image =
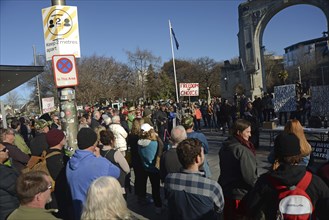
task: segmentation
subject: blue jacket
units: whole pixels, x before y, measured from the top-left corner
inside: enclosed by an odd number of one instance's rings
[[[110,176],[118,178],[120,174],[120,169],[105,158],[101,157],[96,157],[92,152],[85,150],[76,150],[74,154],[67,164],[66,171],[67,178],[71,191],[73,202],[75,217],[76,219],[80,219],[81,214],[83,205],[86,199],[88,189],[92,182],[96,179],[102,176]]]
[[[194,132],[187,133],[187,138],[196,138],[202,142],[202,145],[204,149],[204,154],[208,154],[209,148],[208,142],[206,137],[203,133],[192,131]]]

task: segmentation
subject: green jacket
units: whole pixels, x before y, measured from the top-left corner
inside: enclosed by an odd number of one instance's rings
[[[48,210],[40,208],[32,208],[24,206],[21,206],[18,208],[10,214],[7,220],[18,220],[22,219],[45,220],[52,220],[59,219],[50,213],[55,210]]]
[[[25,142],[23,138],[20,134],[15,133],[15,136],[14,145],[16,145],[23,153],[31,155],[31,153],[30,149]]]

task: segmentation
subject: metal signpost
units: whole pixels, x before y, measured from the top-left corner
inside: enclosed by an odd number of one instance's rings
[[[75,86],[78,85],[78,81],[77,72],[75,64],[75,58],[80,58],[80,49],[78,25],[78,20],[77,7],[73,6],[66,6],[66,0],[52,0],[52,7],[42,9],[45,42],[46,60],[48,61],[52,60],[55,82],[58,89],[60,100],[60,115],[62,123],[62,129],[66,134],[66,138],[68,142],[68,145],[72,151],[68,153],[73,154],[77,146],[78,119],[77,114],[77,110],[75,96]]]

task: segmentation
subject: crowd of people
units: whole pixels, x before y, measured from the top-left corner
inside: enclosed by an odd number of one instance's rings
[[[278,193],[273,182],[289,187],[297,186],[306,176],[311,180],[305,190],[313,206],[310,214],[320,219],[328,218],[329,199],[328,176],[327,168],[321,168],[320,177],[314,173],[310,173],[308,168],[312,161],[311,147],[304,136],[301,121],[297,118],[287,121],[284,132],[275,139],[275,145],[268,159],[273,165],[267,174],[259,175],[257,168],[256,150],[259,146],[259,127],[264,119],[270,119],[275,116],[269,104],[259,110],[256,96],[254,102],[242,96],[238,105],[220,97],[209,102],[199,102],[178,106],[168,103],[159,103],[155,105],[124,106],[119,109],[108,108],[94,108],[80,114],[77,138],[77,148],[73,155],[68,156],[63,149],[68,148],[59,118],[56,114],[49,114],[27,120],[23,117],[11,119],[9,128],[1,128],[0,161],[0,220],[5,219],[138,219],[127,207],[127,194],[133,192],[139,204],[143,205],[153,203],[155,213],[160,215],[166,207],[168,211],[168,219],[276,219],[278,212]],[[230,134],[218,152],[220,173],[217,181],[211,179],[212,175],[207,159],[209,145],[206,136],[201,132],[205,127]],[[45,154],[49,173],[41,171],[24,171],[32,157]],[[152,199],[147,197],[147,180],[151,181]],[[133,190],[131,184],[131,169],[134,173]],[[162,195],[161,184],[165,188]]]

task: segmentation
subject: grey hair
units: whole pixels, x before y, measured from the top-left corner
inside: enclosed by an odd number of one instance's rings
[[[109,176],[103,176],[93,181],[88,191],[86,201],[82,213],[81,220],[98,219],[131,219],[131,213],[127,206],[126,202],[122,194],[122,189],[117,179]]]
[[[93,117],[95,118],[98,113],[101,117],[101,115],[100,111],[97,111],[97,110],[93,112]]]
[[[112,123],[120,124],[120,116],[116,115],[112,117]]]
[[[171,132],[171,139],[174,145],[176,145],[182,141],[186,139],[187,139],[187,135],[186,131],[184,127],[180,125],[179,125],[175,127],[174,127]]]

